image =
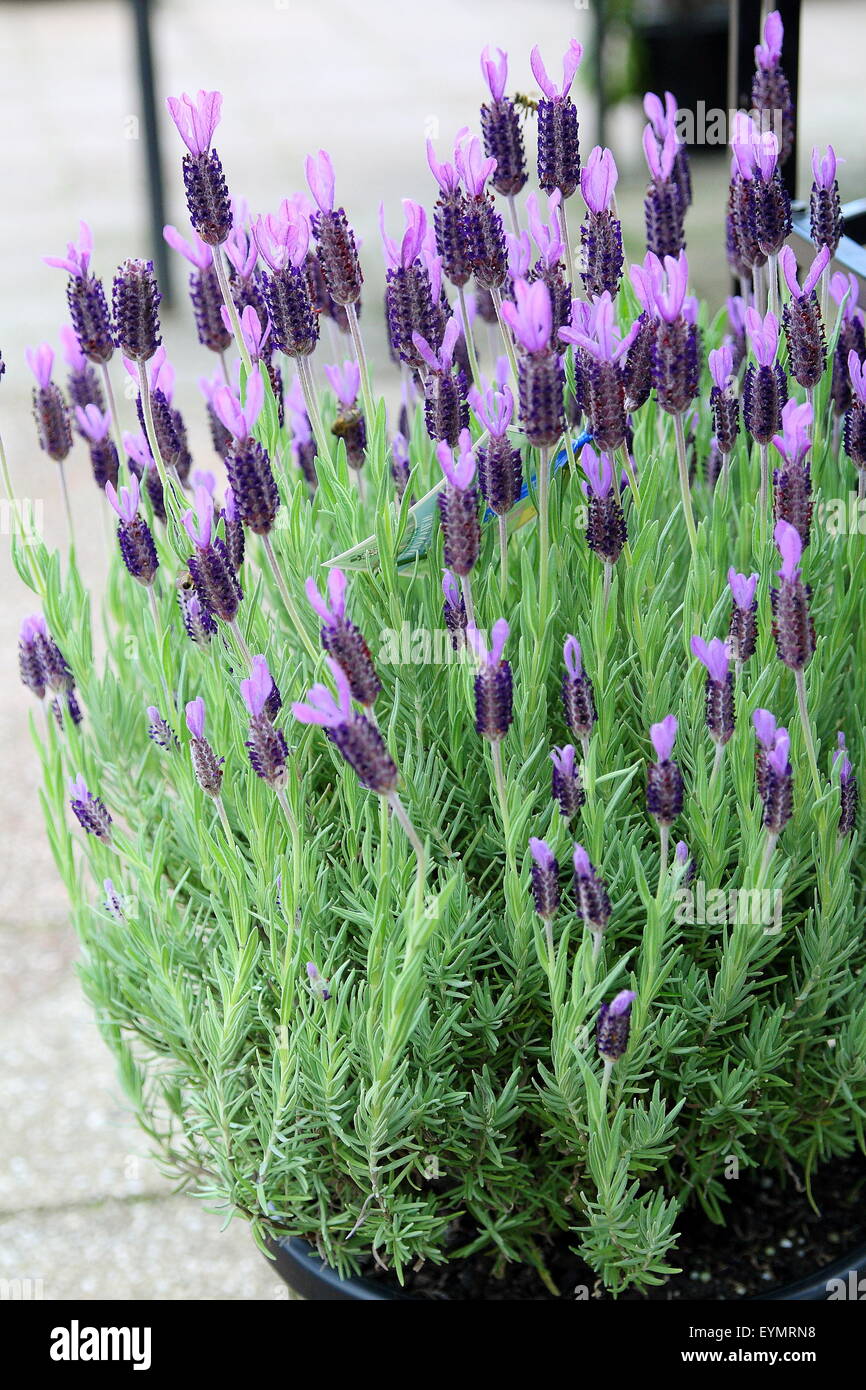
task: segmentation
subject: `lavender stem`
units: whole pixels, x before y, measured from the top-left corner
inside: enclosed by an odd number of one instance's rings
[[[572,296],[577,297],[572,248],[569,234],[565,199],[561,198],[559,206],[559,215],[563,242],[565,247],[568,276],[572,289]]]
[[[161,660],[162,629],[153,584],[147,586],[149,602],[156,642],[157,656],[160,661],[160,673],[166,704],[171,708],[175,708],[175,702],[171,697]]]
[[[252,669],[253,662],[252,655],[246,642],[241,632],[236,618],[232,618],[228,624],[242,655],[250,668]]]
[[[686,451],[683,418],[681,414],[674,414],[674,422],[681,496],[683,508],[693,559],[697,559],[697,535],[692,506]]]
[[[107,362],[102,362],[101,368],[106,398],[111,419],[111,424],[115,445],[118,451],[118,459],[122,460],[124,456],[124,449],[120,424],[109,368]]]
[[[461,284],[458,291],[460,314],[466,345],[473,385],[480,386],[480,376],[474,339],[467,309],[464,288]]]
[[[810,718],[808,713],[804,671],[800,667],[794,671],[799,710],[815,793],[817,797],[821,797],[822,792],[813,733]]]
[[[498,524],[500,555],[500,596],[504,604],[507,591],[508,577],[508,544],[507,521],[505,514],[501,514],[498,518]]]
[[[542,447],[539,452],[538,474],[539,558],[539,604],[543,629],[546,622],[548,603],[549,571],[549,466],[548,451],[546,447]]]
[[[58,465],[59,469],[62,491],[66,514],[68,527],[70,545],[74,547],[75,543],[74,525],[64,464],[61,460]]]
[[[658,892],[660,893],[665,876],[667,872],[669,847],[670,827],[667,823],[660,824],[660,844],[659,867]]]
[[[509,330],[502,317],[501,310],[502,304],[501,293],[498,288],[492,288],[490,292],[507,357],[512,376],[513,382],[516,388],[518,380],[518,373],[513,341]]]
[[[252,362],[244,340],[237,310],[228,280],[225,263],[220,245],[213,245],[211,249],[213,263],[226,309],[232,326],[233,335],[245,370],[248,375],[252,370]]]
[[[277,797],[288,825],[294,841],[297,837],[299,832],[299,826],[287,798],[284,787],[277,786],[276,791]]]
[[[516,202],[514,194],[509,194],[507,197],[509,208],[511,222],[514,235],[519,238],[520,234],[520,228]]]
[[[284,605],[304,646],[314,662],[318,663],[320,654],[302,624],[298,610],[290,594],[273,549],[269,534],[262,534],[263,547]]]
[[[359,326],[355,305],[350,303],[345,306],[346,313],[356,357],[361,376],[361,388],[364,405],[364,413],[368,428],[372,431],[375,421],[375,411],[371,391],[368,365]]]
[[[760,469],[759,514],[759,529],[760,545],[762,550],[766,547],[768,536],[768,519],[767,515],[769,488],[769,456],[768,445],[759,443]]]

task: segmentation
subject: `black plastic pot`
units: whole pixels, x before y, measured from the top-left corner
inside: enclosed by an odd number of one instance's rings
[[[304,1241],[293,1238],[270,1244],[278,1273],[293,1291],[306,1301],[387,1301],[391,1299],[417,1301],[413,1296],[388,1288],[379,1282],[360,1277],[344,1280],[320,1259]],[[842,1258],[797,1282],[772,1289],[760,1295],[750,1296],[746,1301],[826,1301],[828,1297],[828,1282],[841,1279],[846,1287],[852,1272],[857,1280],[866,1274],[866,1245],[861,1245]]]

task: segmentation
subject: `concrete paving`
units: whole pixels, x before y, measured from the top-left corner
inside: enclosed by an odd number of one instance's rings
[[[238,1221],[221,1231],[221,1217],[173,1190],[148,1154],[147,1142],[131,1121],[75,977],[76,945],[41,825],[37,761],[26,741],[33,702],[16,681],[14,653],[18,624],[35,605],[16,578],[4,544],[0,548],[0,767],[0,1057],[0,1278],[42,1280],[42,1296],[59,1299],[274,1299],[286,1294]],[[471,5],[297,0],[171,0],[155,16],[160,92],[219,86],[226,96],[218,143],[232,190],[263,211],[302,185],[304,155],[321,146],[333,153],[339,192],[361,237],[368,288],[364,328],[374,360],[385,360],[380,304],[383,278],[377,223],[379,199],[384,197],[392,233],[400,226],[400,197],[432,200],[433,186],[423,158],[427,134],[445,151],[462,123],[475,123],[482,90],[477,55],[487,41],[509,49],[515,87],[534,88],[527,57],[537,41],[554,71],[569,35],[587,24],[587,11],[559,0],[535,0],[531,6],[481,0]],[[56,469],[35,446],[24,347],[56,338],[65,314],[63,275],[41,265],[40,255],[60,252],[84,216],[95,228],[97,269],[108,277],[120,258],[148,250],[130,15],[125,4],[63,2],[3,6],[0,48],[5,214],[0,225],[0,347],[9,370],[0,387],[0,424],[18,494],[42,505],[46,540],[65,549],[65,524]],[[803,24],[802,147],[830,139],[849,161],[841,170],[843,196],[856,196],[866,185],[862,140],[862,75],[866,14],[856,0],[806,0]],[[696,205],[689,218],[689,249],[695,288],[717,300],[725,291],[720,222],[726,175],[722,160],[696,164]],[[177,398],[188,418],[197,466],[214,467],[194,381],[213,364],[195,342],[179,264],[177,309],[163,321],[165,340],[178,372]],[[83,574],[97,588],[102,564],[101,520],[85,454],[79,449],[70,463],[70,485]],[[620,206],[633,228],[639,216],[643,177],[638,158],[639,110],[619,113],[610,136],[623,170]],[[186,226],[179,174],[180,142],[163,120],[171,221]],[[593,144],[589,121],[583,123],[582,146]]]

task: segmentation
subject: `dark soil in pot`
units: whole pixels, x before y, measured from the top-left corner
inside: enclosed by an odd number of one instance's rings
[[[729,1186],[731,1199],[724,1228],[713,1224],[698,1210],[687,1210],[679,1220],[680,1240],[670,1260],[683,1271],[644,1294],[632,1291],[620,1295],[620,1301],[725,1300],[773,1296],[774,1289],[814,1276],[866,1242],[866,1163],[860,1155],[827,1163],[812,1177],[813,1208],[803,1187],[793,1180],[746,1172]],[[428,1264],[408,1275],[401,1291],[393,1275],[379,1270],[371,1260],[363,1271],[365,1281],[382,1291],[371,1296],[460,1301],[541,1301],[556,1298],[533,1268],[507,1265],[502,1278],[489,1258],[478,1257],[439,1266]],[[579,1297],[610,1298],[590,1269],[568,1249],[568,1238],[556,1238],[541,1246],[545,1263],[561,1298]],[[454,1230],[454,1249],[473,1238],[470,1228]]]

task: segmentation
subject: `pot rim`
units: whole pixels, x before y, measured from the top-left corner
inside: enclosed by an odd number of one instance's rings
[[[287,1284],[303,1297],[313,1301],[351,1300],[358,1301],[427,1301],[362,1276],[354,1276],[344,1279],[318,1256],[308,1242],[299,1237],[284,1237],[266,1242],[276,1260],[276,1269]],[[836,1279],[844,1279],[853,1272],[858,1275],[866,1272],[866,1242],[862,1242],[831,1263],[797,1280],[769,1288],[764,1292],[744,1296],[742,1300],[718,1300],[727,1301],[827,1301],[827,1283]]]

